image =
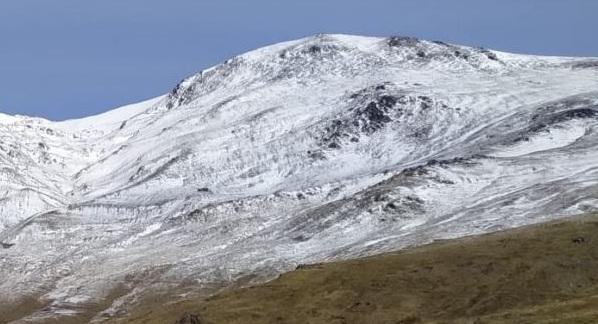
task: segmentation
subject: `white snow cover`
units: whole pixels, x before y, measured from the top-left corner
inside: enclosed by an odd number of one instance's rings
[[[598,209],[598,60],[590,58],[541,57],[512,54],[403,37],[377,38],[337,35],[320,35],[267,47],[241,55],[184,80],[169,94],[86,119],[57,122],[27,117],[0,115],[0,303],[7,303],[26,296],[40,296],[51,304],[22,320],[35,321],[72,314],[95,302],[132,275],[142,279],[122,298],[94,320],[100,322],[149,290],[184,282],[196,282],[198,287],[255,273],[263,280],[300,264],[363,256],[431,241],[514,227]]]

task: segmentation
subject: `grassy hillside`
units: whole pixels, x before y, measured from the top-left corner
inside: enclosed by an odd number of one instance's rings
[[[594,215],[487,235],[440,242],[399,252],[357,260],[304,267],[266,284],[249,288],[230,290],[206,300],[172,302],[156,299],[133,311],[123,323],[175,323],[186,314],[190,314],[183,323],[195,323],[196,316],[200,323],[348,323],[598,323],[598,216]]]
[[[248,288],[230,289],[210,298],[176,299],[170,296],[179,295],[179,290],[148,296],[128,314],[112,323],[208,324],[295,323],[367,324],[388,323],[598,323],[598,215],[589,215],[551,223],[486,235],[439,242],[394,253],[356,260],[303,267],[266,284]],[[34,297],[17,305],[0,305],[0,323],[10,321],[43,307]],[[79,316],[49,320],[48,323],[85,323],[129,290],[116,291],[100,305],[94,305],[83,311]]]

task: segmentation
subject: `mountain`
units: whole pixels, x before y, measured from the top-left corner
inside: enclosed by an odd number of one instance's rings
[[[229,285],[240,280],[263,281],[303,264],[359,257],[445,239],[506,229],[598,209],[598,59],[519,55],[404,37],[376,38],[340,35],[320,35],[251,51],[183,80],[170,94],[85,119],[57,122],[28,117],[0,115],[0,260],[0,287],[2,304],[11,305],[33,298],[40,303],[28,310],[22,320],[43,321],[52,317],[73,315],[88,307],[98,308],[94,322],[119,314],[147,292],[185,286],[194,291]]]

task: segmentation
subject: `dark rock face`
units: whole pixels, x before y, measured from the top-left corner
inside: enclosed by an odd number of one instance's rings
[[[516,114],[494,126],[487,136],[491,141],[491,145],[511,145],[516,143],[529,141],[533,137],[539,134],[563,127],[567,127],[566,123],[573,121],[583,122],[593,120],[598,120],[598,107],[593,100],[589,100],[584,96],[575,96],[545,104],[540,106],[530,113]]]
[[[454,51],[454,55],[457,59],[458,58],[465,60],[468,60],[470,56],[469,55],[469,54],[464,52],[460,50],[456,50]]]
[[[322,48],[320,46],[316,45],[313,45],[309,47],[308,51],[313,54],[321,53],[322,52]]]
[[[200,324],[202,323],[200,319],[197,315],[191,314],[186,314],[173,324]]]
[[[365,109],[359,112],[356,117],[361,117],[365,120],[369,122],[368,125],[363,125],[362,131],[369,132],[373,132],[382,127],[382,125],[391,121],[391,118],[387,114],[389,110],[396,104],[396,98],[391,96],[384,96],[377,101],[373,101],[368,104]]]
[[[393,125],[404,123],[408,126],[416,120],[425,119],[426,114],[432,111],[432,108],[447,109],[446,105],[435,102],[432,98],[425,95],[408,94],[392,83],[384,83],[366,88],[352,94],[348,98],[346,113],[331,120],[323,129],[323,133],[318,141],[321,149],[338,149],[346,145],[359,143],[365,138]],[[424,139],[427,135],[425,131],[412,132],[412,136]]]
[[[420,43],[420,40],[416,38],[411,37],[399,36],[393,36],[388,39],[388,45],[391,47],[412,47]]]
[[[488,61],[492,61],[502,63],[496,53],[484,48],[477,48],[475,49],[457,46],[438,41],[428,42],[414,38],[397,36],[387,39],[388,47],[393,51],[404,53],[406,59],[418,64],[425,64],[434,61],[458,61],[469,65],[474,68],[479,68],[483,67],[483,62]]]
[[[598,118],[598,107],[589,107],[591,108],[586,108],[574,109],[561,112],[550,117],[551,121],[556,122],[569,121],[567,120],[576,119]]]
[[[499,61],[498,57],[497,56],[495,53],[489,50],[484,48],[480,48],[479,50],[482,54],[486,55],[487,58],[494,61]]]
[[[376,98],[373,98],[362,106],[360,104],[352,109],[350,114],[342,118],[333,120],[325,129],[325,133],[322,139],[323,146],[333,149],[340,148],[342,139],[346,139],[354,143],[359,142],[360,135],[370,135],[380,130],[388,123],[392,122],[394,118],[400,117],[402,113],[401,107],[397,106],[398,98],[392,95],[382,95]]]
[[[598,60],[587,60],[589,61],[584,61],[575,63],[572,67],[575,69],[593,69],[591,68],[597,69],[598,67]]]
[[[549,129],[551,126],[562,123],[572,120],[577,119],[583,119],[598,118],[598,107],[588,107],[584,108],[578,108],[561,111],[555,113],[542,115],[537,114],[537,115],[532,116],[532,122],[529,128],[529,133],[535,133]]]
[[[478,160],[485,159],[489,159],[489,157],[482,155],[473,155],[468,157],[456,157],[451,159],[439,160],[433,159],[429,160],[426,164],[413,167],[407,168],[401,172],[402,176],[410,178],[418,178],[418,177],[430,175],[430,170],[435,167],[443,168],[446,169],[452,167],[450,166],[459,165],[465,167],[470,167],[476,165],[478,162]],[[435,178],[433,180],[446,184],[453,184],[449,181]]]

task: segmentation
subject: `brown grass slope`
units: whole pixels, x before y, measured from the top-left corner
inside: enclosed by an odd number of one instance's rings
[[[248,324],[253,323],[417,323],[598,323],[598,215],[590,215],[556,222],[486,235],[440,242],[395,253],[356,260],[304,267],[268,283],[255,287],[230,290],[208,299],[176,302],[158,300],[139,307],[119,323],[174,323],[185,314],[195,314],[201,323],[213,324],[226,323]],[[187,320],[195,318],[188,315]]]
[[[127,314],[118,319],[108,319],[110,323],[210,324],[293,323],[369,324],[388,323],[598,323],[598,215],[589,215],[550,223],[486,235],[439,242],[424,246],[363,259],[302,267],[266,284],[248,288],[229,289],[213,297],[180,299],[181,289],[148,295]],[[18,305],[0,305],[0,323],[17,319],[43,306],[35,297]],[[86,323],[124,292],[116,292],[103,303],[82,311],[79,316],[48,320],[48,323]]]

